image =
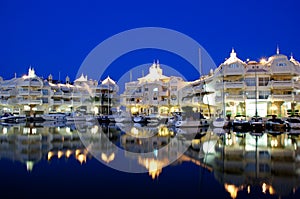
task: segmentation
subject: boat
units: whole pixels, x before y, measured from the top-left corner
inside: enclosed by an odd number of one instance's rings
[[[47,121],[66,121],[66,115],[63,113],[48,113],[50,114],[45,114],[41,115],[42,118]]]
[[[80,112],[71,112],[73,113],[66,114],[66,120],[69,121],[86,121],[86,116]]]
[[[18,123],[25,122],[26,120],[26,116],[24,115],[14,115],[10,113],[4,113],[1,117],[1,122],[8,123]]]
[[[271,116],[271,118],[266,121],[266,128],[269,130],[276,131],[285,132],[288,127],[288,123],[283,120],[279,118],[278,119],[276,115],[269,115],[267,116],[269,117]]]
[[[181,127],[204,127],[209,126],[209,121],[206,119],[193,120],[193,119],[191,120],[188,119],[184,120],[178,121],[175,123],[175,127],[178,127],[176,128]]]
[[[294,129],[300,129],[300,119],[298,118],[293,118],[291,117],[285,120],[289,128]]]
[[[114,115],[113,116],[116,123],[127,123],[132,122],[132,118],[130,114],[126,112],[122,111],[123,112],[118,112]]]
[[[180,127],[205,127],[209,126],[210,122],[211,121],[207,119],[199,112],[195,113],[194,113],[189,117],[182,117],[178,119],[181,119],[175,122],[175,127],[179,128]]]
[[[133,122],[138,123],[147,123],[147,118],[145,116],[141,115],[137,115],[133,117]]]
[[[216,118],[213,122],[213,127],[216,128],[224,128],[228,127],[229,121],[228,123],[228,119],[227,121],[224,117],[220,117]]]
[[[245,115],[239,114],[241,115],[236,115],[234,118],[233,122],[232,123],[233,131],[242,132],[246,132],[250,130],[250,122],[247,120]]]
[[[262,118],[263,117],[258,116],[254,116],[250,119],[249,124],[250,122],[250,127],[251,133],[260,135],[260,134],[264,132],[266,128],[265,129],[265,124]]]

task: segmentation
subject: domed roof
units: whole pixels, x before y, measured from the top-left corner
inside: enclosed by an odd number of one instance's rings
[[[105,85],[109,85],[107,84],[111,85],[115,85],[116,84],[114,80],[113,80],[108,76],[107,78],[103,80],[101,84]]]
[[[226,60],[223,64],[224,64],[228,65],[236,62],[245,63],[243,61],[238,58],[236,53],[232,47],[232,50],[230,54],[230,57],[227,59]]]

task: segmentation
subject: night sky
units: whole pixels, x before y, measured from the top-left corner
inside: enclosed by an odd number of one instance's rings
[[[46,77],[51,73],[55,79],[64,79],[67,74],[73,81],[82,63],[91,50],[106,39],[121,32],[135,28],[148,27],[162,27],[180,32],[194,39],[205,48],[217,66],[227,58],[232,48],[236,50],[238,57],[244,60],[248,58],[255,60],[275,54],[277,44],[282,54],[289,55],[293,53],[295,59],[300,60],[300,50],[299,1],[295,0],[278,1],[280,0],[258,1],[254,0],[248,1],[235,1],[231,0],[223,1],[158,1],[154,0],[148,1],[84,1],[80,2],[66,1],[16,1],[1,0],[0,5],[0,64],[1,70],[0,75],[5,79],[12,78],[16,72],[18,77],[26,73],[29,66],[34,67],[38,76]],[[193,80],[199,77],[191,68],[188,62],[173,54],[163,51],[152,49],[146,49],[128,53],[120,57],[111,64],[110,69],[106,74],[116,80],[132,67],[151,62],[155,59],[184,73],[186,79]],[[204,73],[210,70],[205,68]]]

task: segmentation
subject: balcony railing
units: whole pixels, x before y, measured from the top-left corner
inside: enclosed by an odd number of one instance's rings
[[[1,96],[10,96],[11,92],[10,94],[10,91],[2,91],[0,92]]]
[[[240,88],[244,88],[245,87],[245,83],[243,82],[225,82],[225,85],[224,85],[226,89],[235,88],[233,89]]]
[[[293,83],[291,79],[290,81],[272,81],[268,83],[274,88],[291,88],[293,87]]]
[[[273,94],[269,96],[269,100],[278,101],[292,101],[293,99],[293,95],[291,94]]]
[[[19,100],[18,104],[27,105],[38,105],[43,103],[42,100],[27,99],[22,99],[24,100]]]
[[[42,92],[40,91],[31,91],[30,90],[29,95],[40,96],[42,95]]]
[[[232,100],[239,101],[243,101],[245,96],[243,95],[230,95],[230,94],[226,96],[226,100]]]

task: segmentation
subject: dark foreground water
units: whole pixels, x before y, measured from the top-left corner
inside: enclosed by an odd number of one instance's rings
[[[175,198],[299,198],[300,173],[299,144],[300,136],[296,131],[283,133],[267,132],[262,135],[257,136],[246,133],[240,134],[233,132],[214,131],[213,129],[171,129],[164,126],[154,127],[143,127],[130,125],[120,126],[113,125],[109,127],[91,124],[69,125],[25,125],[2,125],[0,129],[0,188],[1,198],[118,198],[160,198],[164,197]]]

